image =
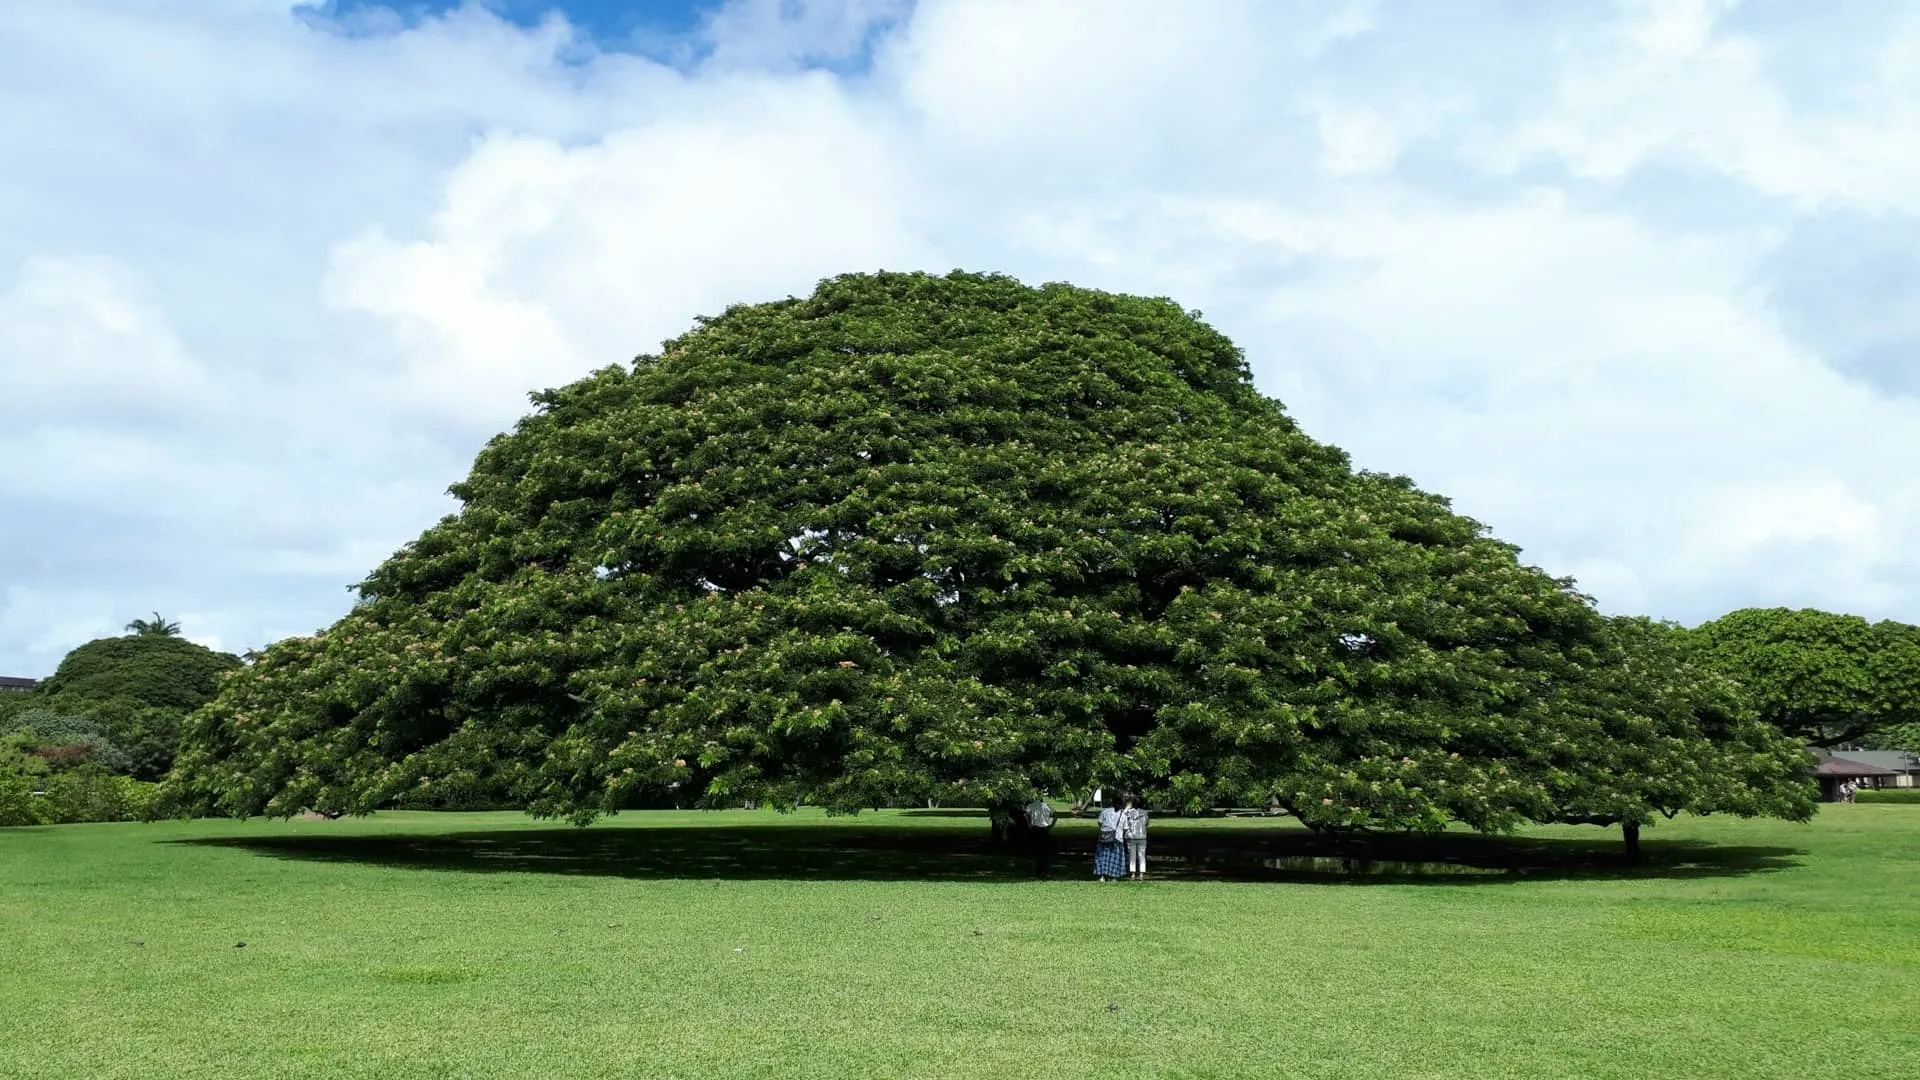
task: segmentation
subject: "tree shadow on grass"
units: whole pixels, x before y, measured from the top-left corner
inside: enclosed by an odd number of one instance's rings
[[[236,848],[278,858],[359,863],[407,869],[613,876],[640,879],[936,881],[1011,882],[1033,878],[1033,862],[1025,852],[992,845],[983,824],[980,831],[878,824],[799,825],[778,823],[699,826],[527,829],[426,834],[362,834],[195,838],[171,842]],[[1355,884],[1497,884],[1531,880],[1712,878],[1774,871],[1798,866],[1798,849],[1649,840],[1638,865],[1627,865],[1618,839],[1518,838],[1452,834],[1436,837],[1324,837],[1289,828],[1215,830],[1183,828],[1152,836],[1149,849],[1151,877],[1159,880]],[[1054,880],[1091,878],[1092,834],[1083,830],[1060,836]]]

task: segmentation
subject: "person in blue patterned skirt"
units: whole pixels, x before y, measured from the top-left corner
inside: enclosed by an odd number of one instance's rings
[[[1101,809],[1098,819],[1098,836],[1095,848],[1094,869],[1095,877],[1102,881],[1117,880],[1125,876],[1125,846],[1121,835],[1122,821],[1120,810],[1113,806],[1106,806]]]

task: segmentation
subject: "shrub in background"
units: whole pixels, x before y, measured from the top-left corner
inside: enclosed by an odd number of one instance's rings
[[[66,771],[37,776],[24,772],[0,772],[0,826],[14,826],[138,820],[149,817],[153,809],[157,785],[113,774],[96,765],[85,765]]]
[[[0,826],[15,826],[45,824],[44,796],[35,795],[36,783],[32,777],[24,774],[0,772]]]
[[[34,707],[17,712],[0,722],[0,740],[43,759],[52,770],[59,771],[91,763],[111,772],[127,772],[131,764],[130,759],[95,721],[42,707]]]

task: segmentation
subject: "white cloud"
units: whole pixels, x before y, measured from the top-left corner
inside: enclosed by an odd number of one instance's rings
[[[1797,483],[1790,480],[1725,493],[1719,503],[1701,515],[1701,537],[1712,542],[1702,545],[1702,559],[1737,557],[1772,544],[1832,543],[1846,551],[1856,561],[1870,561],[1883,552],[1886,541],[1883,518],[1877,507],[1838,483],[1816,479]]]
[[[15,284],[0,295],[0,355],[19,361],[9,365],[8,396],[12,408],[38,416],[83,402],[88,413],[139,411],[174,413],[193,410],[205,403],[213,387],[208,375],[188,356],[161,311],[131,271],[107,257],[33,255],[20,264]]]
[[[1780,271],[1781,252],[1824,251],[1865,230],[1920,236],[1920,24],[1891,5],[1847,14],[1728,2],[1599,5],[1000,3],[994,0],[735,2],[665,63],[602,52],[559,17],[517,28],[480,9],[331,33],[267,2],[158,6],[125,0],[18,0],[0,7],[0,368],[14,409],[0,435],[0,668],[44,673],[66,647],[153,610],[193,613],[191,633],[240,649],[324,623],[346,607],[344,586],[449,507],[443,494],[482,440],[524,410],[526,393],[629,358],[732,302],[778,298],[845,269],[970,267],[1176,297],[1244,345],[1261,386],[1366,466],[1408,472],[1616,609],[1695,619],[1748,603],[1812,604],[1920,620],[1920,558],[1900,540],[1920,526],[1920,405],[1897,367],[1903,316],[1855,328],[1873,299]]]
[[[596,143],[569,148],[549,139],[514,135],[487,139],[448,177],[428,238],[401,243],[374,233],[335,249],[328,294],[336,305],[379,315],[392,322],[402,346],[401,394],[460,410],[498,427],[524,411],[526,391],[570,380],[588,369],[647,350],[686,328],[692,314],[715,311],[741,298],[787,295],[846,268],[934,266],[901,198],[903,168],[884,128],[862,124],[856,108],[830,79],[818,75],[780,82],[752,79],[724,88],[724,112],[709,105],[687,116],[619,131]]]
[[[1335,177],[1363,176],[1380,172],[1393,164],[1401,149],[1399,135],[1391,121],[1374,110],[1332,102],[1317,102],[1310,106],[1322,145],[1319,162],[1321,170]]]
[[[1742,6],[1735,0],[1664,0],[1632,4],[1605,45],[1569,54],[1553,101],[1542,114],[1495,142],[1509,167],[1536,155],[1557,157],[1583,176],[1615,180],[1658,154],[1686,157],[1764,193],[1794,200],[1808,209],[1835,198],[1877,210],[1920,211],[1920,114],[1920,20],[1909,7],[1888,34],[1866,27],[1850,45],[1858,64],[1845,80],[1852,107],[1842,112],[1802,108],[1768,76],[1769,55],[1795,50],[1794,39],[1764,41],[1726,29],[1722,24]]]
[[[4,592],[4,606],[0,606],[0,637],[9,642],[15,653],[49,657],[55,662],[76,644],[104,634],[119,632],[120,623],[105,629],[107,623],[115,617],[115,598],[99,590],[77,589],[50,590],[20,585],[9,585]],[[54,664],[31,669],[33,677],[51,674]]]

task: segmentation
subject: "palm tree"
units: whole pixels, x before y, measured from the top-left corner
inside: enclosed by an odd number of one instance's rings
[[[136,619],[126,624],[125,629],[136,636],[152,636],[175,637],[180,636],[181,628],[179,623],[164,619],[158,612],[154,612],[152,620]]]

